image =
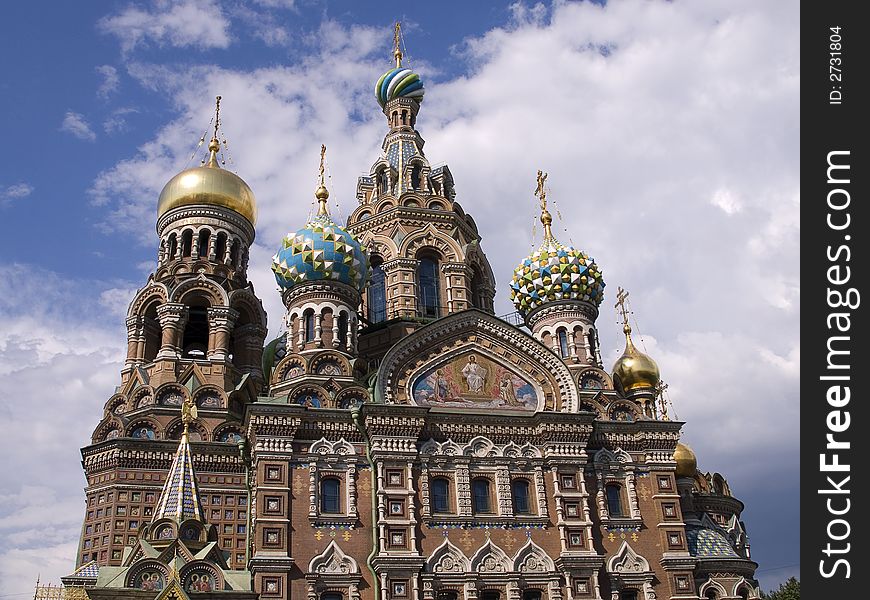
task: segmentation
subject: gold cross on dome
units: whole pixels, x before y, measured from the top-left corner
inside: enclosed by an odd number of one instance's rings
[[[546,211],[547,207],[545,183],[549,175],[541,170],[538,170],[537,175],[537,186],[535,192],[535,196],[539,197],[540,201],[540,205],[542,212]]]
[[[396,61],[396,68],[400,68],[403,55],[400,48],[400,43],[401,27],[400,22],[396,21],[394,28],[394,57]]]
[[[629,295],[629,293],[621,287],[618,287],[617,297],[617,301],[614,306],[620,311],[623,321],[623,325],[628,325],[628,311],[625,305],[627,299]]]

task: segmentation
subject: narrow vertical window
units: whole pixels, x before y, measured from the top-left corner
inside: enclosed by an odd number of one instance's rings
[[[370,323],[378,323],[386,320],[386,285],[385,274],[382,267],[382,262],[379,257],[372,260],[372,273],[370,286],[368,290],[368,319]]]
[[[620,517],[624,516],[622,502],[620,486],[615,484],[606,485],[606,492],[608,504],[608,509],[610,517]]]
[[[473,480],[472,485],[472,509],[475,514],[486,514],[491,513],[490,481],[485,478],[478,478]]]
[[[529,481],[524,479],[514,479],[511,483],[514,513],[520,515],[526,515],[531,513],[531,510],[529,494]]]
[[[338,323],[338,327],[339,343],[341,348],[346,348],[348,336],[348,317],[346,313],[342,312],[339,316]]]
[[[433,512],[438,513],[445,513],[450,512],[450,508],[449,489],[450,485],[449,480],[442,478],[437,478],[432,481],[432,490]]]
[[[328,478],[321,481],[321,512],[335,514],[341,512],[340,491],[340,480],[333,478]]]
[[[423,258],[419,260],[418,273],[418,311],[421,316],[431,318],[439,317],[439,282],[438,265],[437,261],[430,258]]]
[[[560,352],[561,357],[564,358],[568,357],[569,353],[567,334],[565,329],[558,329],[558,337]]]
[[[314,323],[314,316],[313,311],[309,309],[304,316],[304,322],[305,342],[313,341],[315,336]]]

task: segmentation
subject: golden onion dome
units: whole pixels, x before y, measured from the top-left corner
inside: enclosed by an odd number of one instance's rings
[[[658,366],[652,358],[638,350],[634,345],[631,338],[631,329],[627,322],[624,326],[624,331],[626,338],[626,346],[622,355],[613,366],[612,375],[614,382],[618,381],[625,393],[644,388],[655,389],[660,380],[660,374]]]
[[[220,145],[217,139],[212,139],[209,145],[210,155],[205,165],[184,170],[173,177],[164,187],[159,197],[158,206],[158,219],[171,210],[182,206],[197,205],[207,205],[218,206],[230,209],[245,217],[252,225],[256,225],[257,211],[256,200],[251,189],[239,176],[219,166],[217,155]]]
[[[694,477],[697,471],[697,461],[696,456],[690,447],[682,443],[678,443],[675,449],[673,456],[676,463],[676,476],[679,478],[690,478]]]

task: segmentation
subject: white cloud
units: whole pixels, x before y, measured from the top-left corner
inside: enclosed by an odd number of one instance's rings
[[[0,277],[14,293],[0,296],[0,380],[5,389],[14,391],[0,399],[0,436],[8,446],[4,449],[4,462],[8,467],[0,500],[0,537],[5,541],[0,556],[0,573],[4,593],[32,592],[37,570],[44,580],[55,581],[71,571],[84,512],[83,479],[78,448],[88,443],[102,411],[103,405],[117,385],[124,352],[124,319],[97,309],[100,290],[110,286],[102,282],[66,280],[58,274],[31,265],[17,264],[0,266]]]
[[[111,112],[109,116],[103,121],[103,128],[106,134],[111,135],[124,132],[128,130],[127,116],[139,112],[137,109],[130,107],[122,107]]]
[[[96,135],[88,122],[82,114],[71,111],[67,111],[61,125],[61,130],[71,134],[80,139],[88,141],[96,141]]]
[[[0,187],[0,208],[8,206],[14,201],[29,196],[34,191],[34,187],[28,183],[24,182],[11,185],[4,188]]]
[[[727,214],[731,215],[741,211],[742,209],[742,204],[739,199],[728,189],[721,188],[715,191],[710,201],[713,205],[718,207]]]
[[[99,20],[100,29],[117,37],[124,51],[128,52],[140,44],[152,42],[159,46],[194,47],[202,49],[217,48],[227,48],[230,44],[229,23],[216,0],[153,0],[151,9],[142,9],[135,6],[129,6],[119,13]]]
[[[118,90],[120,79],[116,68],[110,65],[102,65],[95,68],[95,70],[104,78],[97,91],[97,95],[102,98],[106,99]]]

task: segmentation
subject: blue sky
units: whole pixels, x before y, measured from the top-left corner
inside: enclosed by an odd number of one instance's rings
[[[799,274],[799,3],[742,1],[515,4],[263,0],[242,4],[219,0],[125,1],[97,3],[20,3],[4,5],[0,25],[0,320],[1,431],[11,468],[0,504],[0,574],[6,594],[28,592],[38,572],[55,580],[73,565],[83,500],[78,448],[86,442],[115,384],[123,358],[125,305],[154,267],[156,198],[165,181],[184,167],[211,117],[215,94],[223,95],[223,121],[236,171],[256,193],[261,211],[250,274],[276,333],[282,308],[267,264],[283,233],[300,227],[311,210],[320,143],[328,144],[332,211],[345,216],[353,209],[355,181],[376,159],[386,128],[370,87],[390,65],[391,22],[403,20],[408,58],[425,80],[427,93],[418,122],[432,164],[449,163],[463,207],[476,218],[497,278],[497,311],[510,312],[506,282],[533,242],[535,171],[544,168],[558,211],[556,234],[595,257],[610,287],[627,287],[646,350],[659,362],[687,440],[696,450],[702,470],[722,471],[747,507],[744,517],[765,589],[798,572]],[[622,350],[616,314],[607,300],[599,318],[605,362],[611,363]]]

